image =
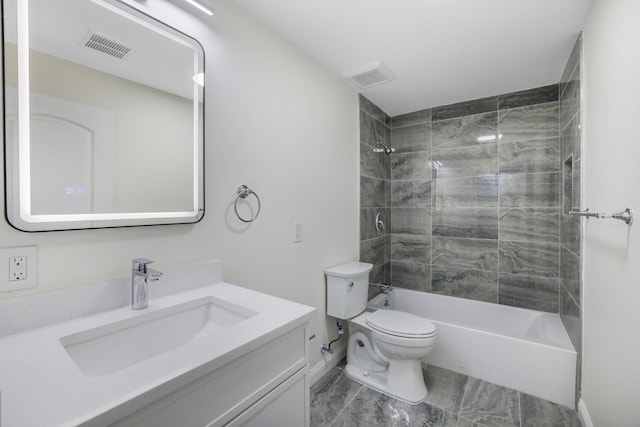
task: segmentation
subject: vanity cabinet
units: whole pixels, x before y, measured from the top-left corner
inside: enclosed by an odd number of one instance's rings
[[[172,392],[117,422],[115,426],[157,427],[224,426],[263,426],[294,427],[309,426],[309,390],[306,325],[302,325],[279,336],[272,340],[249,349],[245,354],[211,372],[205,373],[198,379],[177,390]],[[206,365],[200,369],[206,372]]]

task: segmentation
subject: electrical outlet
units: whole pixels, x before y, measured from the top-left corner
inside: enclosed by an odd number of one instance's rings
[[[9,258],[9,282],[18,281],[22,281],[27,279],[27,256],[13,256]]]
[[[0,248],[0,292],[12,291],[36,287],[37,285],[37,248],[34,246],[24,247]]]

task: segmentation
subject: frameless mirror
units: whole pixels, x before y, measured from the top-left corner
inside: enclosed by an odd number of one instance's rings
[[[6,212],[7,219],[15,228],[25,231],[39,231],[198,222],[204,214],[203,177],[203,117],[204,53],[198,41],[116,0],[3,0],[4,103]]]

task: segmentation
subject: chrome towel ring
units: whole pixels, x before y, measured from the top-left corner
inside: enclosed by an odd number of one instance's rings
[[[237,196],[234,203],[234,209],[237,216],[242,222],[249,223],[255,221],[260,213],[261,205],[260,199],[256,193],[252,191],[249,187],[243,184],[244,185],[239,186],[237,190]],[[237,205],[239,200],[247,198],[249,195],[253,195],[256,199],[258,204],[256,214],[250,219],[246,219],[241,216],[238,211]]]

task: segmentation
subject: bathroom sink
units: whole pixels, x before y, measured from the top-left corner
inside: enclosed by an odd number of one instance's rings
[[[230,327],[257,314],[257,312],[210,296],[155,310],[150,309],[146,313],[122,320],[116,321],[62,337],[60,341],[64,348],[75,364],[84,375],[95,377],[105,376],[176,348],[190,342],[209,336],[214,332]]]

